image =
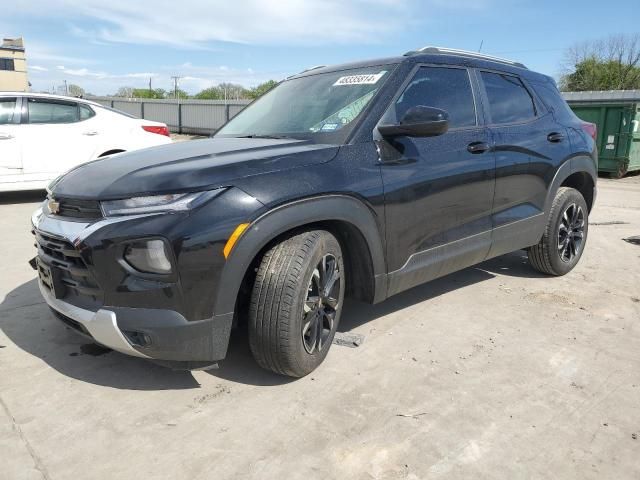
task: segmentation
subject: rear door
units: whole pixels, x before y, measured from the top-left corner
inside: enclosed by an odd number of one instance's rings
[[[31,97],[27,99],[26,111],[22,122],[20,135],[23,148],[23,168],[25,173],[43,173],[55,176],[91,159],[95,148],[95,141],[92,130],[81,120],[82,112],[77,102],[72,101],[35,97]]]
[[[483,88],[484,104],[496,160],[496,179],[492,218],[494,229],[492,247],[489,256],[495,256],[529,246],[537,243],[545,225],[544,207],[549,185],[558,165],[569,155],[570,145],[565,127],[556,122],[553,115],[545,109],[533,92],[520,77],[508,73],[492,71],[480,71],[479,76]]]
[[[0,176],[13,175],[22,173],[22,165],[21,150],[18,138],[18,130],[20,118],[20,112],[21,98],[17,97],[0,97]]]
[[[389,295],[483,260],[489,251],[491,236],[491,213],[494,191],[495,162],[489,146],[489,136],[476,107],[475,78],[467,68],[424,65],[417,67],[381,121],[383,123],[397,123],[408,109],[419,105],[439,108],[447,111],[450,117],[450,128],[446,134],[435,137],[402,137],[378,140],[385,195],[385,214],[387,226],[387,252],[389,276]]]

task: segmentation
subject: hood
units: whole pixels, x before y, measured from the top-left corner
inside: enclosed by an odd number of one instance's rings
[[[234,138],[214,138],[205,140],[188,141],[124,153],[90,162],[77,167],[60,178],[51,188],[53,194],[58,197],[89,199],[107,199],[205,189],[232,185],[235,179],[287,169],[327,162],[335,156],[340,147],[333,145],[315,144],[305,140],[286,139]]]

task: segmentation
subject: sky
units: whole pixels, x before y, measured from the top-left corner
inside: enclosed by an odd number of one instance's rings
[[[172,76],[180,76],[179,86],[191,94],[221,82],[234,82],[250,88],[270,79],[279,80],[312,66],[337,64],[360,59],[394,56],[427,45],[473,50],[508,57],[525,63],[529,68],[559,78],[566,48],[583,41],[601,38],[611,34],[638,32],[637,0],[618,0],[613,4],[592,0],[456,0],[180,0],[24,0],[4,2],[0,19],[0,34],[4,37],[24,36],[30,82],[34,91],[50,91],[67,81],[97,95],[114,94],[119,87],[148,87],[173,89]]]

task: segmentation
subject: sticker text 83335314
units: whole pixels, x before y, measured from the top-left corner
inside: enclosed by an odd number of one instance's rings
[[[376,74],[371,74],[353,75],[340,77],[333,85],[334,86],[363,85],[370,84],[376,84],[386,73],[386,71],[382,71]]]

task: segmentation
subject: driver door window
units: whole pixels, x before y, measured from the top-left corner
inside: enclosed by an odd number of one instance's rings
[[[396,102],[394,110],[396,122],[400,121],[406,112],[411,108],[419,105],[438,108],[448,112],[450,119],[450,129],[469,127],[477,125],[476,112],[472,88],[467,70],[463,69],[435,67],[421,67]]]

